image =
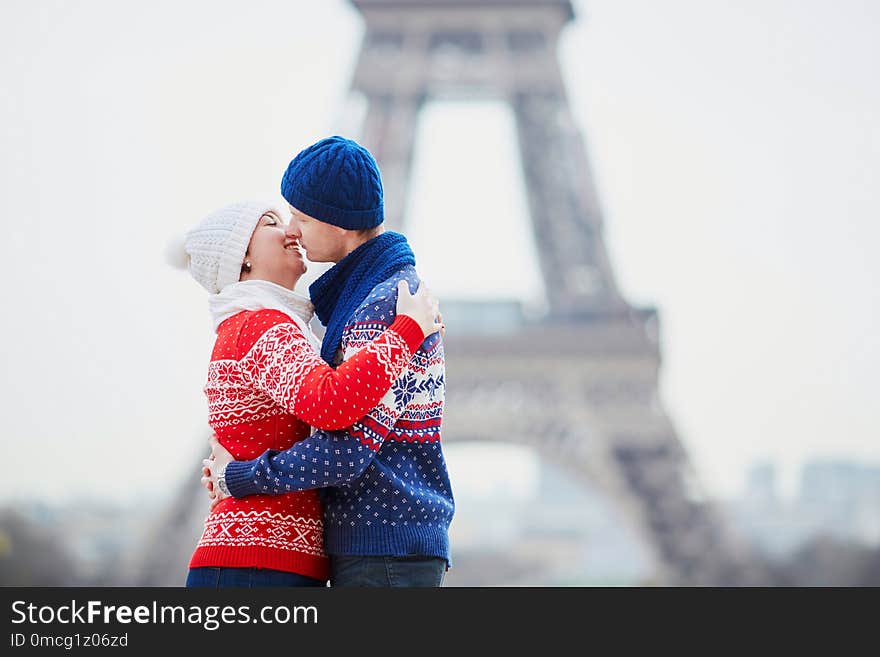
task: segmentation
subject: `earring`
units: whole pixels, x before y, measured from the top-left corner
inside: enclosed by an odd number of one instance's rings
[[[251,270],[251,264],[249,261],[245,261],[245,262],[242,268],[244,272],[250,272]]]

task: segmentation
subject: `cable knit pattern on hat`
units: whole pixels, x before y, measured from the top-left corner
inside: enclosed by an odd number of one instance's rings
[[[209,214],[195,227],[187,233],[184,245],[185,250],[189,257],[189,271],[199,284],[212,294],[218,294],[225,286],[239,281],[242,265],[252,234],[262,215],[271,210],[282,217],[288,214],[278,209],[275,203],[258,201],[243,201],[226,206]]]
[[[357,230],[375,227],[384,222],[383,186],[377,163],[368,150],[353,141],[339,136],[334,136],[322,140],[301,151],[290,163],[282,179],[281,190],[285,199],[298,210],[320,221],[351,230]]]

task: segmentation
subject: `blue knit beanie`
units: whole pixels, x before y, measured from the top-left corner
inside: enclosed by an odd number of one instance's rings
[[[291,161],[282,179],[281,192],[290,205],[317,220],[351,230],[372,228],[382,223],[384,219],[382,183],[377,163],[368,150],[351,140],[338,136],[334,136],[324,139],[303,150]]]

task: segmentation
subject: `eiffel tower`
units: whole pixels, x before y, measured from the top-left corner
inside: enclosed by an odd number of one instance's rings
[[[367,24],[351,87],[366,100],[366,112],[360,140],[378,160],[384,181],[387,228],[402,230],[419,112],[429,100],[447,97],[500,100],[509,105],[514,116],[533,231],[546,295],[547,313],[540,321],[519,321],[514,330],[492,335],[450,332],[446,340],[448,389],[443,441],[497,441],[534,447],[578,479],[602,491],[648,549],[655,572],[652,582],[674,585],[756,585],[763,579],[747,547],[732,534],[717,506],[702,494],[691,463],[658,399],[659,346],[657,310],[630,306],[618,290],[603,239],[603,220],[583,140],[573,120],[556,56],[560,32],[575,16],[570,0],[350,0]],[[195,546],[203,513],[193,513],[192,500],[203,502],[202,492],[187,484],[164,522],[181,529],[160,532],[163,539],[151,549],[142,569],[141,584],[179,584],[185,575],[185,560],[170,580],[161,574]],[[498,310],[488,303],[475,309],[487,316]]]
[[[657,582],[686,585],[737,585],[760,581],[747,549],[731,534],[720,511],[702,493],[684,448],[658,401],[658,317],[654,308],[634,308],[620,295],[602,237],[603,221],[584,143],[571,114],[557,58],[558,36],[575,15],[570,0],[351,0],[366,20],[366,30],[351,87],[366,99],[367,109],[361,140],[380,164],[386,191],[386,221],[390,229],[402,229],[418,116],[426,102],[443,97],[488,98],[508,103],[514,116],[529,207],[548,307],[546,318],[496,335],[462,335],[453,329],[446,339],[448,389],[443,440],[500,441],[535,447],[575,476],[602,489],[653,554]]]

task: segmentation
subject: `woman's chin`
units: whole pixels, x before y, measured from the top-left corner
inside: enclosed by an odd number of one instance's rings
[[[304,274],[306,270],[305,266],[303,266],[302,269],[296,272],[293,277],[291,288],[292,289],[299,283],[301,278]]]
[[[306,261],[304,256],[301,251],[294,251],[289,253],[292,260],[291,266],[293,270],[299,272],[298,275],[302,275],[307,269]]]

